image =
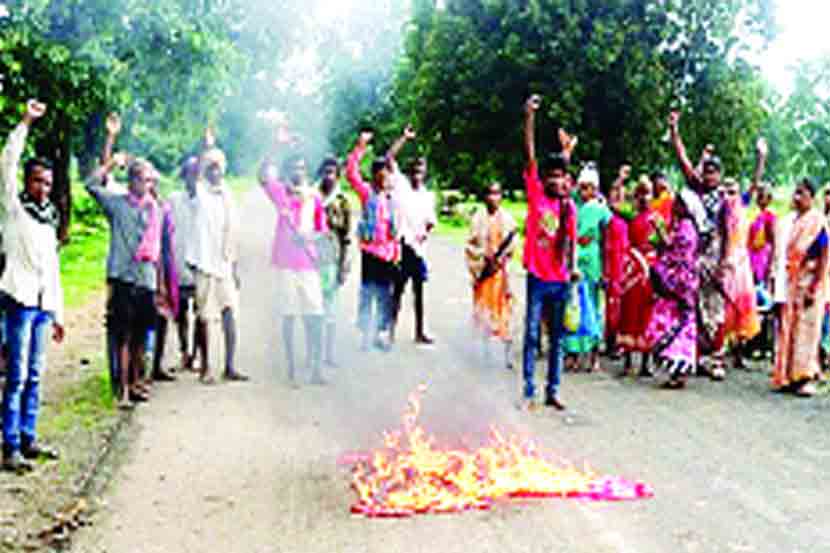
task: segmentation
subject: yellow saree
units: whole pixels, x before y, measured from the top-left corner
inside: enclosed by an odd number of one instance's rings
[[[809,289],[821,267],[821,256],[810,255],[810,249],[826,228],[826,220],[820,212],[813,209],[795,219],[786,252],[788,292],[787,302],[783,305],[776,343],[777,348],[772,380],[773,388],[783,388],[813,379],[819,375],[820,368],[818,351],[827,296],[827,279],[824,275],[818,282],[814,301],[809,307],[805,301]]]
[[[485,208],[477,210],[471,222],[471,231],[465,251],[466,263],[473,281],[473,319],[477,330],[487,337],[495,337],[505,341],[511,341],[512,299],[509,283],[509,277],[506,267],[507,263],[511,258],[519,241],[517,236],[504,253],[505,265],[483,281],[478,281],[487,259],[495,254],[507,236],[517,228],[515,221],[506,211],[500,209],[491,215]]]

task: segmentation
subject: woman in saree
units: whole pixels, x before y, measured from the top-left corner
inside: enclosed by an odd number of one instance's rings
[[[504,343],[505,362],[507,369],[512,368],[511,346],[512,342],[511,326],[513,298],[510,287],[507,266],[519,241],[517,225],[509,213],[500,207],[502,196],[501,184],[493,183],[487,189],[484,207],[478,209],[472,218],[470,235],[465,250],[466,263],[472,279],[473,289],[473,321],[484,342],[483,349],[486,357],[489,353],[488,343],[492,338]]]
[[[666,229],[671,226],[673,207],[672,208],[673,196],[667,176],[662,171],[655,171],[649,176],[653,189],[652,209],[659,214],[666,224]]]
[[[658,257],[651,274],[656,300],[646,333],[647,340],[659,371],[669,374],[664,386],[673,389],[684,388],[688,375],[695,372],[697,352],[697,329],[696,306],[699,287],[699,276],[697,265],[699,230],[705,223],[706,212],[698,196],[689,189],[685,189],[676,195],[673,202],[672,225],[668,230],[658,226]]]
[[[566,356],[565,370],[586,370],[590,372],[600,371],[598,348],[604,336],[603,277],[603,263],[602,248],[603,234],[611,218],[611,212],[606,203],[598,194],[600,180],[598,171],[593,164],[589,164],[581,172],[577,180],[580,202],[577,214],[577,255],[578,265],[582,278],[577,285],[579,296],[580,316],[579,328],[575,331],[568,331],[565,336],[563,346]]]
[[[778,224],[777,215],[769,208],[773,198],[770,187],[765,184],[760,184],[754,188],[759,212],[750,226],[748,240],[749,255],[757,294],[759,298],[770,298],[772,293],[773,269],[773,262],[777,248],[776,243],[781,238],[776,231]],[[759,314],[761,318],[761,332],[750,345],[751,352],[754,358],[761,358],[765,352],[771,352],[774,338],[773,333],[772,314],[759,302]]]
[[[823,214],[813,207],[816,186],[808,179],[804,179],[797,186],[793,196],[793,204],[796,214],[786,250],[786,265],[788,298],[782,307],[777,336],[777,349],[771,385],[775,391],[790,392],[805,398],[816,394],[815,380],[821,375],[819,360],[819,344],[821,337],[821,329],[827,296],[828,246],[827,222]]]
[[[604,262],[603,275],[606,285],[606,306],[605,335],[608,354],[615,359],[618,355],[617,336],[619,330],[622,312],[621,308],[625,259],[630,247],[628,233],[628,222],[625,211],[625,182],[631,170],[627,165],[620,169],[619,177],[612,185],[609,191],[608,198],[612,216],[606,229],[603,247]]]
[[[823,319],[822,330],[822,336],[820,348],[820,360],[823,376],[827,371],[830,358],[830,290],[828,290],[828,296]],[[830,189],[825,189],[824,196],[824,215],[828,225],[828,230],[830,231]]]
[[[759,211],[749,229],[748,243],[751,266],[755,282],[768,288],[771,275],[772,261],[775,248],[775,231],[777,220],[775,213],[770,209],[773,197],[769,186],[762,185],[756,188],[756,200]]]
[[[631,248],[627,259],[625,273],[622,284],[623,288],[621,306],[622,313],[617,345],[626,353],[624,375],[630,374],[632,364],[632,353],[637,352],[642,353],[640,376],[650,376],[648,353],[650,348],[646,338],[646,332],[651,316],[653,301],[653,290],[648,276],[649,268],[656,262],[656,251],[652,240],[656,227],[661,225],[662,218],[651,208],[652,188],[650,181],[644,177],[639,180],[634,192],[637,215],[629,222],[629,239]]]
[[[724,281],[726,308],[724,334],[726,344],[732,347],[735,354],[735,367],[743,367],[742,354],[744,345],[757,336],[761,329],[761,322],[758,314],[756,294],[748,247],[749,223],[738,183],[733,179],[724,179],[727,235],[724,268],[725,272]]]

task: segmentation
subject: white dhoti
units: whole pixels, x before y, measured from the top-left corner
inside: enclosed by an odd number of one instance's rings
[[[276,273],[277,289],[276,289],[278,313],[282,316],[323,316],[324,310],[322,283],[319,273],[313,270],[299,271],[284,269],[278,269]]]

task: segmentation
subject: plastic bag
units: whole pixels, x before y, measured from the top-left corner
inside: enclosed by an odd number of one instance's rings
[[[763,283],[758,283],[755,290],[756,294],[756,298],[757,308],[759,312],[764,313],[770,311],[773,307],[774,303],[771,295]]]
[[[565,311],[564,322],[564,327],[566,331],[573,333],[579,331],[581,320],[580,299],[579,286],[573,285],[570,287],[568,300]]]

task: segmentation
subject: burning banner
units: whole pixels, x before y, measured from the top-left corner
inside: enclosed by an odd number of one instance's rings
[[[351,508],[351,513],[373,518],[380,517],[403,518],[420,514],[455,513],[470,510],[488,510],[499,502],[517,498],[578,498],[597,501],[621,501],[651,498],[654,492],[648,485],[611,476],[600,476],[587,468],[581,471],[570,465],[555,461],[552,455],[541,450],[530,440],[505,435],[494,429],[488,444],[474,451],[440,448],[418,423],[421,396],[426,388],[422,387],[410,396],[401,431],[384,434],[385,447],[374,452],[344,458],[343,462],[353,466],[352,487],[358,496]]]

